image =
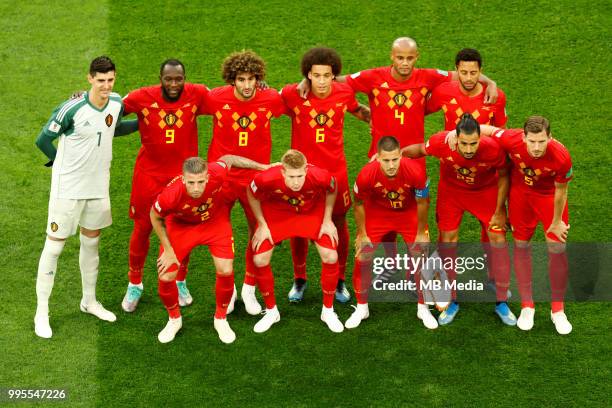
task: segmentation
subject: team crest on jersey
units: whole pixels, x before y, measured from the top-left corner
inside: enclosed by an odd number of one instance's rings
[[[50,227],[51,231],[53,232],[57,232],[59,228],[58,224],[54,222],[51,222]]]
[[[105,122],[107,126],[108,127],[109,127],[113,124],[113,120],[114,120],[112,115],[110,114],[108,114],[105,118]]]
[[[202,213],[208,210],[209,206],[209,204],[207,203],[203,203],[197,208],[197,212],[200,213]]]
[[[403,94],[403,93],[399,93],[393,96],[393,98],[394,102],[399,106],[403,106],[407,99],[406,95]]]
[[[328,118],[327,114],[321,113],[315,117],[315,121],[316,121],[318,125],[323,126],[327,122]]]
[[[298,198],[294,197],[291,197],[287,200],[290,205],[294,206],[298,206],[300,204],[300,200]]]
[[[175,124],[177,120],[177,116],[173,113],[168,113],[164,118],[165,123],[169,126],[171,126]]]
[[[250,125],[251,121],[251,120],[249,117],[245,116],[241,116],[237,121],[238,125],[242,128],[245,129]]]
[[[397,200],[399,198],[400,194],[398,192],[394,191],[389,191],[387,194],[387,198],[390,200]]]
[[[536,176],[536,174],[534,170],[528,167],[523,169],[524,174],[528,176],[528,177],[532,177]]]
[[[472,172],[468,169],[463,167],[458,169],[457,170],[461,175],[466,176],[470,174]]]

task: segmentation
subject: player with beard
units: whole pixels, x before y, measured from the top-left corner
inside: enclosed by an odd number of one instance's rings
[[[331,48],[315,47],[306,52],[302,58],[301,65],[302,74],[311,82],[310,92],[305,100],[300,97],[297,90],[297,84],[287,85],[280,91],[292,119],[292,135],[291,144],[292,148],[303,152],[309,163],[329,171],[335,177],[338,187],[338,192],[332,218],[339,235],[338,249],[339,276],[336,292],[336,300],[346,304],[350,299],[350,294],[345,285],[345,274],[349,243],[349,235],[346,214],[351,204],[351,199],[348,184],[347,164],[344,151],[344,119],[346,110],[365,123],[370,121],[370,113],[367,107],[357,102],[352,88],[346,84],[335,82],[334,78],[340,74],[342,65],[340,55]],[[295,302],[301,301],[306,287],[306,261],[308,250],[308,240],[301,238],[291,238],[291,245],[294,267],[294,283],[289,295],[289,301]]]
[[[214,162],[224,155],[229,154],[238,155],[263,164],[270,164],[271,143],[270,119],[284,114],[286,109],[279,92],[273,89],[257,89],[257,83],[265,79],[265,64],[262,58],[250,50],[232,53],[224,61],[222,67],[223,78],[227,85],[213,89],[209,95],[210,112],[213,116],[213,135],[208,151],[208,162]],[[249,240],[253,233],[256,221],[247,200],[247,187],[258,172],[256,170],[232,168],[229,173],[224,188],[227,192],[227,199],[233,204],[239,200],[247,219]],[[245,258],[246,271],[241,294],[247,313],[254,315],[261,313],[261,307],[255,296],[255,272],[251,245],[247,245]]]

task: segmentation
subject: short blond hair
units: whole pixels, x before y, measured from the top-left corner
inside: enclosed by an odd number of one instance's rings
[[[184,174],[199,174],[207,171],[207,162],[203,158],[199,157],[190,157],[184,161],[182,169]]]
[[[307,163],[306,157],[299,151],[294,149],[290,149],[282,156],[281,161],[284,167],[291,169],[300,169],[304,167]]]

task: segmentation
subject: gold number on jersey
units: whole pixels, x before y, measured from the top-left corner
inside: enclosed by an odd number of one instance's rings
[[[392,207],[396,209],[402,208],[403,206],[403,205],[402,201],[390,201]]]
[[[524,178],[525,185],[526,184],[530,186],[533,186],[533,178],[530,177],[525,175]]]
[[[344,206],[347,207],[350,205],[350,196],[348,191],[345,191],[343,194]]]
[[[166,132],[165,136],[166,138],[166,144],[170,144],[174,143],[175,134],[175,130],[173,129],[167,129]]]
[[[239,146],[247,146],[248,144],[248,132],[239,132]]]
[[[396,110],[395,108],[394,115],[395,118],[400,120],[400,124],[403,125],[404,123],[404,112],[400,112],[397,108]]]
[[[324,130],[323,128],[317,128],[316,131],[316,140],[315,138],[316,143],[320,143],[325,141],[325,137]]]

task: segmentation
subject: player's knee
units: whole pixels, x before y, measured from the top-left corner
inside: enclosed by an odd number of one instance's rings
[[[80,229],[81,236],[82,235],[89,238],[97,238],[100,234],[100,230],[92,230],[82,227]]]
[[[444,242],[450,243],[454,243],[458,242],[458,230],[453,230],[455,231],[441,231],[440,236],[441,241]]]
[[[530,244],[530,242],[528,241],[519,240],[515,239],[514,242],[515,247],[520,249],[524,249],[529,248]]]
[[[253,256],[253,261],[256,267],[260,268],[269,265],[270,261],[270,257],[265,253],[261,253],[263,254],[258,254]]]
[[[338,258],[337,251],[328,249],[322,249],[320,252],[321,259],[323,263],[332,264],[337,262]]]
[[[178,269],[175,269],[171,271],[167,271],[159,274],[159,280],[165,282],[171,282],[175,280],[176,280]]]
[[[488,235],[490,244],[495,247],[499,247],[503,246],[506,242],[506,238],[505,235],[506,234],[489,232]]]
[[[80,238],[80,243],[81,247],[86,248],[84,249],[94,250],[98,248],[99,240],[99,235],[94,237],[89,236],[81,233]]]
[[[65,245],[66,239],[61,239],[55,238],[48,236],[44,246],[44,252],[53,257],[59,257],[62,252]]]
[[[363,263],[367,263],[372,261],[373,257],[373,253],[371,252],[361,252],[356,258],[359,262]]]
[[[547,239],[547,242],[548,252],[553,254],[557,254],[564,253],[566,250],[566,244],[561,242],[556,241]]]

